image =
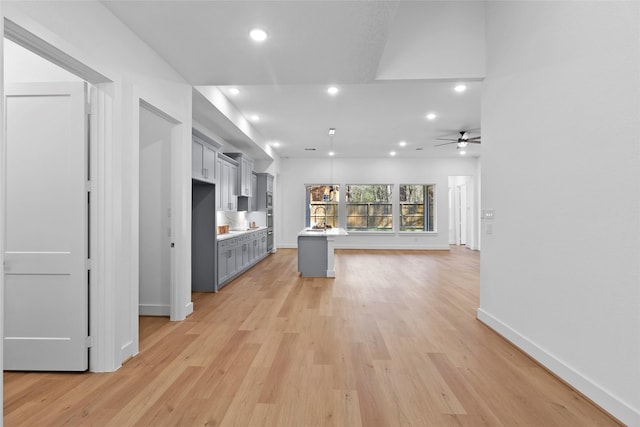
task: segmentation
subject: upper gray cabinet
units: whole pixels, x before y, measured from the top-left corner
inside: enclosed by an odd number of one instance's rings
[[[234,159],[238,162],[237,181],[237,195],[241,196],[252,197],[252,175],[254,163],[251,158],[242,153],[224,153],[228,156]]]
[[[216,166],[217,154],[222,145],[213,140],[195,129],[192,129],[192,178],[206,182],[214,183],[216,179]]]
[[[233,211],[237,210],[237,178],[238,162],[231,158],[219,152],[217,165],[219,178],[218,183],[217,196],[216,200],[217,210],[229,211]]]

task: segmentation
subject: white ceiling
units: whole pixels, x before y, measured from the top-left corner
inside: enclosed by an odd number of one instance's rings
[[[386,157],[394,149],[398,157],[459,156],[455,146],[433,147],[441,136],[457,137],[457,131],[480,128],[481,81],[484,74],[484,2],[375,1],[102,1],[106,6],[194,86],[194,119],[256,158],[269,158],[263,146],[274,141],[282,143],[276,150],[282,157],[309,157],[326,156],[331,144],[339,157]],[[207,86],[217,86],[237,113],[247,118],[254,114],[260,115],[260,121],[241,124],[228,113],[216,110],[199,92],[207,92]],[[259,26],[269,32],[269,39],[260,45],[248,38],[249,29]],[[469,87],[464,94],[455,93],[452,88],[460,81]],[[325,90],[335,84],[341,91],[335,96],[329,96]],[[480,145],[467,148],[468,156],[480,155]],[[240,89],[240,95],[229,95],[230,86]],[[424,117],[434,111],[438,117],[430,122]],[[327,133],[331,126],[337,130],[332,141]],[[397,145],[402,139],[408,143],[404,149]]]

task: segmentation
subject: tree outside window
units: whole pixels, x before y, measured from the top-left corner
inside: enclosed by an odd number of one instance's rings
[[[393,189],[393,185],[388,184],[376,185],[358,185],[350,184],[346,186],[346,198],[347,230],[354,231],[393,231],[392,197]]]
[[[435,185],[413,184],[401,184],[399,188],[400,214],[400,231],[435,231]]]

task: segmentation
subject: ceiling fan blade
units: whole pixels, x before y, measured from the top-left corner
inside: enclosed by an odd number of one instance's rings
[[[478,140],[469,140],[466,142],[470,143],[481,144],[481,142],[478,138]]]
[[[449,141],[456,142],[458,141],[458,139],[448,138],[434,138],[437,140]]]
[[[445,143],[437,144],[433,146],[435,147],[441,146],[457,143],[457,139],[456,141],[453,141]]]
[[[470,141],[479,140],[482,138],[479,136],[475,136],[477,137],[472,137],[467,139],[467,141],[472,142]]]

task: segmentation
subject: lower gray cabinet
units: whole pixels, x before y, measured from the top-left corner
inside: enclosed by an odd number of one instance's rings
[[[266,248],[267,232],[266,230],[253,231],[234,237],[218,241],[218,282],[217,289],[220,289],[238,275],[250,268],[265,257],[267,254]]]
[[[218,243],[218,289],[226,282],[237,273],[238,269],[236,258],[237,260],[236,249],[238,246],[237,238],[232,238],[219,242]]]

